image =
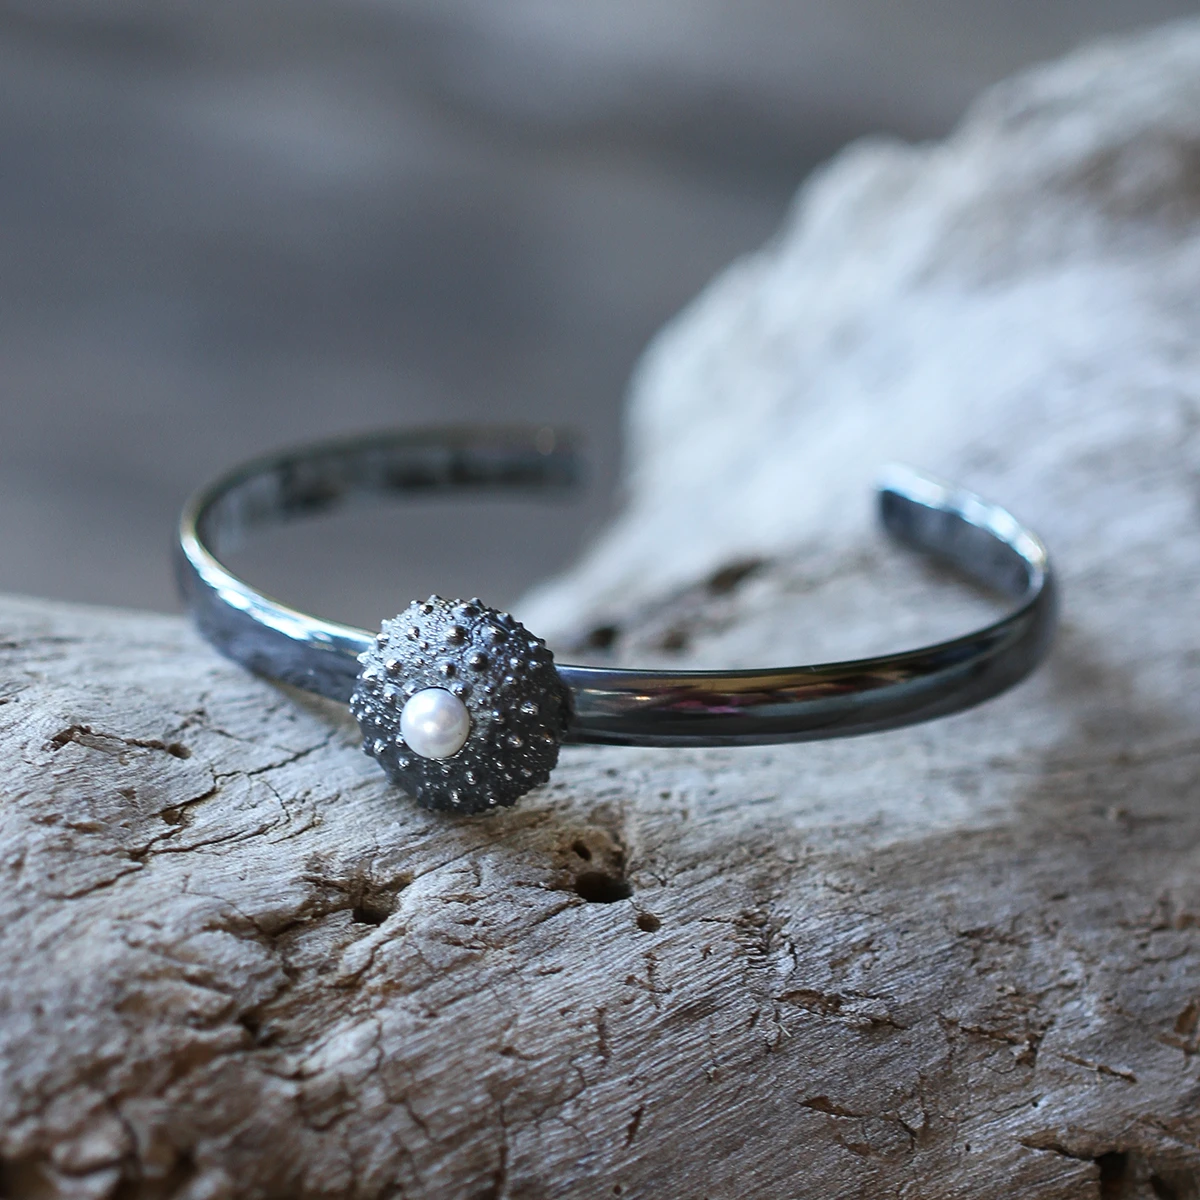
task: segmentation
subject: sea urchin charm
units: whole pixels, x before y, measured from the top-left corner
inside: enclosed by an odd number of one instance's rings
[[[429,809],[474,814],[513,803],[525,792],[545,782],[555,764],[569,715],[567,695],[546,646],[509,615],[485,606],[480,600],[449,601],[433,596],[384,623],[374,645],[360,656],[361,670],[349,705],[363,733],[363,747],[396,782]]]

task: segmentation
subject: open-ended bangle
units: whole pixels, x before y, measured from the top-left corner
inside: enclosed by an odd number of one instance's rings
[[[223,565],[219,556],[251,528],[329,511],[350,500],[368,497],[508,489],[544,491],[571,485],[578,460],[569,443],[549,429],[463,429],[390,433],[308,446],[244,464],[193,495],[181,515],[177,573],[184,598],[201,631],[218,651],[257,673],[348,704],[363,733],[363,747],[393,780],[427,808],[474,814],[507,805],[548,778],[564,742],[651,746],[722,746],[818,740],[884,731],[950,714],[979,703],[1015,684],[1035,667],[1050,644],[1055,618],[1055,585],[1046,552],[1039,538],[996,505],[905,468],[889,468],[879,486],[879,517],[890,536],[951,565],[1013,601],[1004,617],[966,636],[899,653],[831,664],[714,671],[642,670],[556,664],[545,644],[510,616],[475,599],[414,602],[375,633],[300,613],[253,588]]]

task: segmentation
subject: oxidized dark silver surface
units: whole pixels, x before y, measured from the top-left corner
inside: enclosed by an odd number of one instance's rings
[[[879,484],[878,513],[890,537],[952,567],[1010,600],[1003,617],[959,637],[890,654],[834,663],[783,665],[738,670],[647,670],[534,662],[532,670],[548,691],[529,690],[544,729],[573,742],[649,746],[729,746],[814,741],[892,730],[964,710],[1013,686],[1038,665],[1052,641],[1057,608],[1055,575],[1043,543],[1006,510],[962,489],[902,467],[891,467]],[[405,757],[387,744],[396,737],[398,693],[387,674],[358,683],[364,652],[376,667],[393,655],[375,655],[376,638],[367,630],[296,611],[240,579],[220,558],[251,531],[367,498],[484,492],[500,488],[545,495],[571,483],[578,467],[569,441],[544,428],[490,430],[461,428],[390,432],[300,447],[241,465],[192,496],[180,518],[177,566],[182,592],[201,631],[220,652],[255,672],[341,702],[357,698],[384,759]],[[475,736],[448,767],[394,768],[399,781],[455,812],[509,802],[553,765],[556,747],[547,746],[544,757],[524,755],[527,746],[504,747],[478,694],[471,699]],[[462,658],[460,653],[412,665],[420,684],[441,685],[438,662]],[[464,708],[463,721],[426,744],[427,750],[473,732]],[[392,623],[385,634],[399,666],[413,657]],[[526,716],[503,695],[494,695],[492,709],[508,722]],[[497,750],[498,772],[480,757],[480,740]],[[476,775],[469,794],[457,781],[460,765]],[[411,725],[427,737],[436,722],[416,715]]]
[[[479,600],[449,601],[433,595],[424,603],[415,602],[393,620],[385,621],[373,645],[358,657],[362,667],[349,705],[363,732],[363,747],[394,780],[426,808],[473,814],[512,804],[525,792],[547,781],[556,762],[569,715],[567,695],[546,645],[508,614],[486,606]],[[400,734],[401,714],[407,700],[426,688],[441,688],[458,697],[466,707],[472,724],[466,743],[450,758],[426,758],[413,752]]]

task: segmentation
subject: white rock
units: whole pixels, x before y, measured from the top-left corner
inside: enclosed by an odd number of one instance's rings
[[[606,623],[738,557],[793,554],[802,543],[860,547],[871,535],[870,488],[877,470],[891,460],[909,461],[1009,504],[1045,530],[1078,567],[1104,559],[1117,527],[1158,540],[1191,531],[1185,481],[1145,477],[1148,460],[1196,455],[1191,430],[1198,406],[1191,383],[1200,364],[1194,297],[1200,272],[1199,195],[1195,165],[1200,128],[1200,27],[1192,23],[1098,47],[1010,82],[984,97],[949,142],[925,147],[875,142],[853,146],[801,190],[791,220],[775,242],[734,266],[657,338],[638,371],[629,403],[625,510],[577,569],[527,599],[520,615],[542,634],[561,638],[589,623]],[[1157,526],[1140,521],[1149,488],[1167,490]]]

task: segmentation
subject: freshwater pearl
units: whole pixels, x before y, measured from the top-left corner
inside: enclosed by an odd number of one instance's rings
[[[425,758],[444,759],[455,755],[465,743],[470,732],[471,722],[466,706],[455,696],[442,688],[426,688],[414,694],[405,704],[401,714],[400,729],[404,741],[413,752]]]

